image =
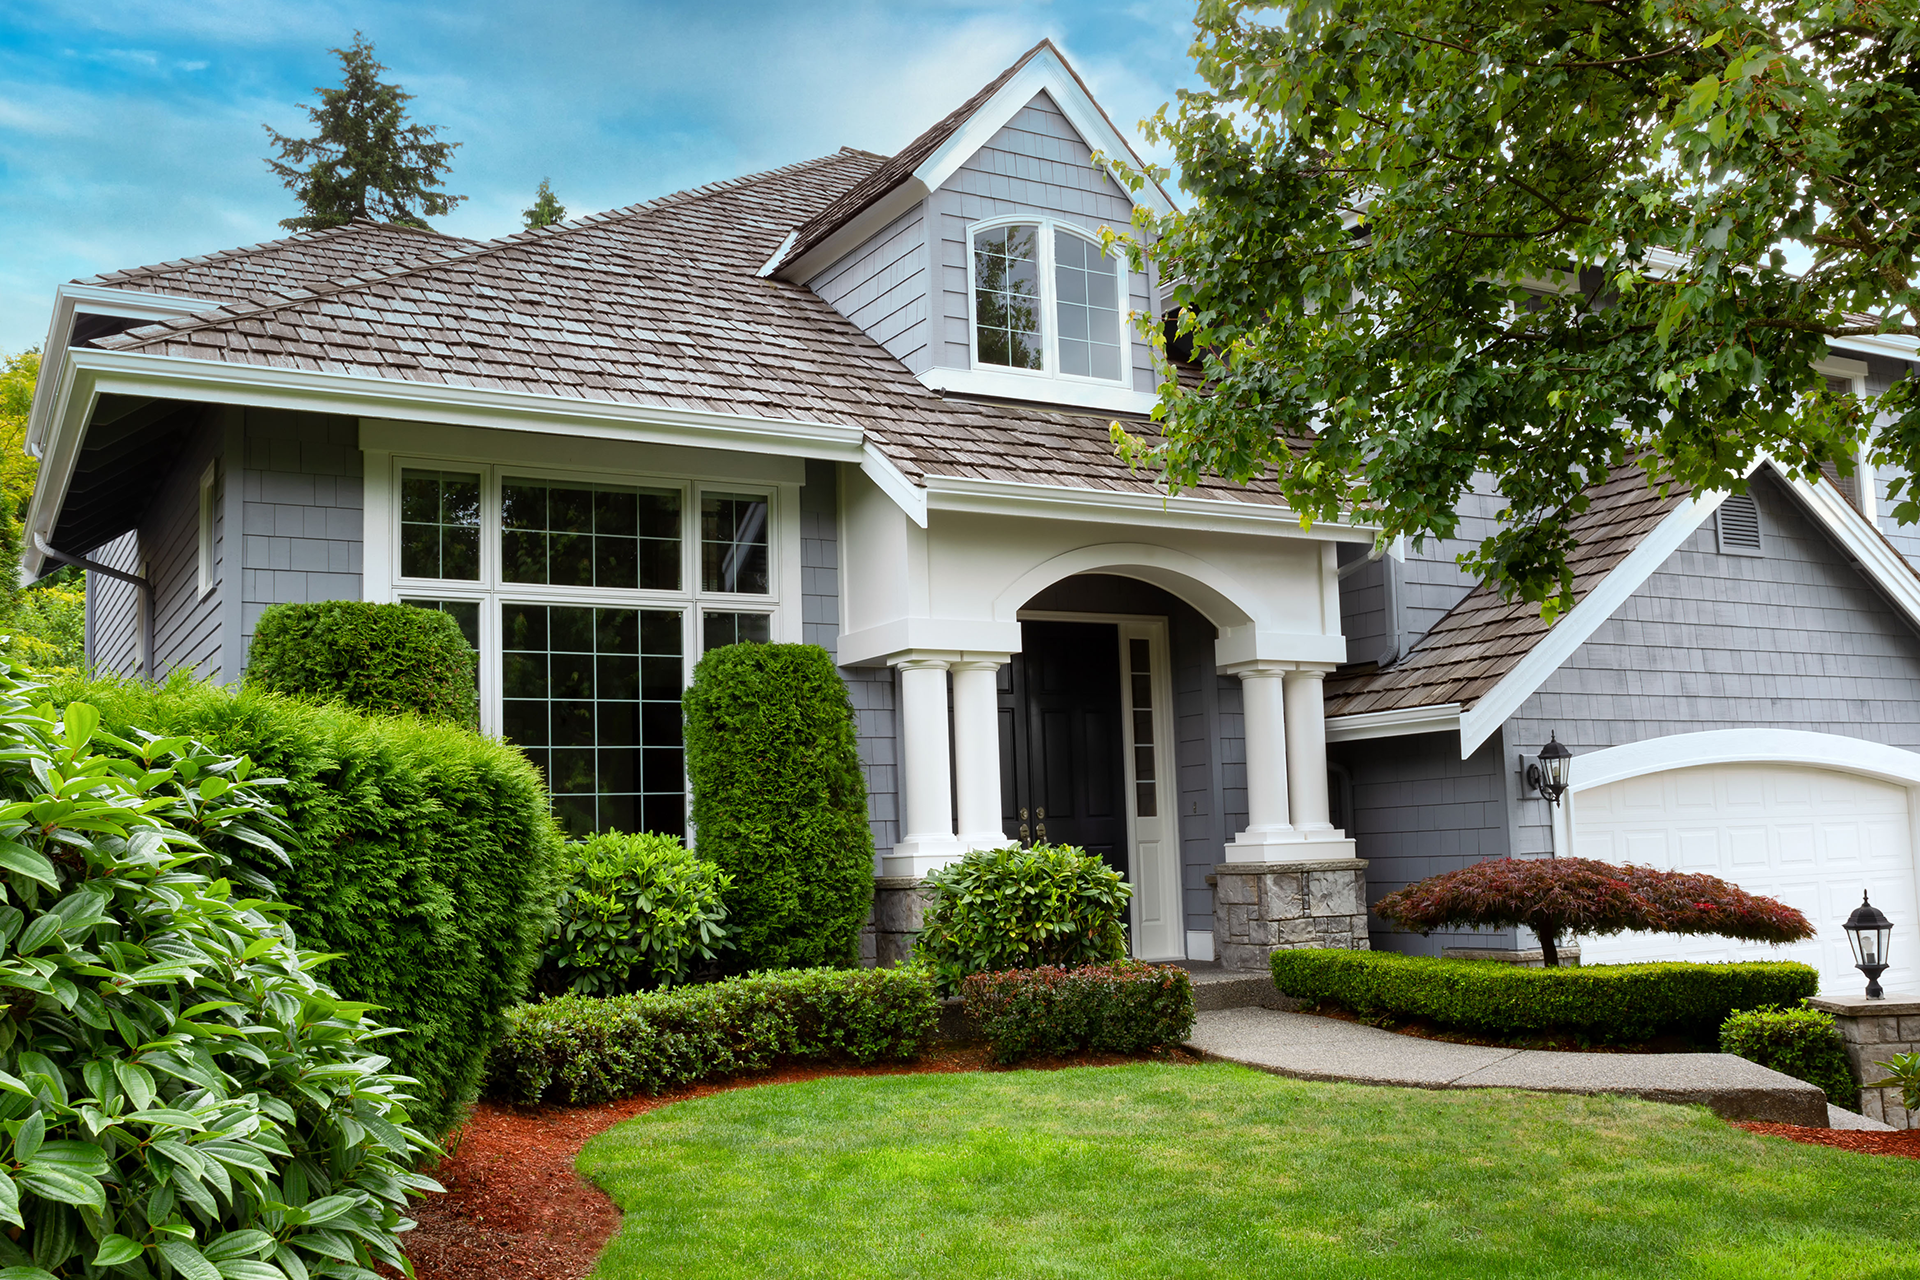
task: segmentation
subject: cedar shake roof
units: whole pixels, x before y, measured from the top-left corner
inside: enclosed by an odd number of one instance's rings
[[[1150,475],[1135,475],[1114,455],[1107,428],[1113,416],[947,397],[926,389],[898,360],[808,288],[756,274],[793,226],[818,213],[881,168],[880,157],[848,149],[837,154],[478,245],[449,256],[359,267],[356,273],[257,302],[249,299],[98,340],[102,347],[157,355],[548,395],[564,398],[754,415],[858,427],[909,479],[944,476],[1144,493],[1163,492]],[[1280,502],[1272,484],[1202,484],[1205,496],[1270,505]]]
[[[357,219],[348,224],[245,247],[93,276],[74,283],[184,296],[222,303],[268,304],[301,295],[343,277],[367,271],[389,270],[418,262],[452,257],[479,248],[478,242],[433,231]]]
[[[1538,605],[1519,600],[1503,601],[1496,589],[1483,583],[1461,600],[1393,666],[1374,672],[1331,676],[1326,681],[1326,714],[1331,717],[1455,703],[1465,710],[1492,689],[1552,629],[1542,619]],[[1570,556],[1577,604],[1692,492],[1676,484],[1664,499],[1636,461],[1629,461],[1591,490],[1591,505],[1568,525],[1578,544]]]

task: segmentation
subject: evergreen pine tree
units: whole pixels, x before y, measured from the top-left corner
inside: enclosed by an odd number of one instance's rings
[[[290,231],[315,230],[366,218],[426,229],[425,217],[444,215],[465,198],[440,191],[455,143],[436,141],[437,126],[407,124],[404,104],[413,97],[398,86],[378,80],[385,67],[375,59],[373,45],[356,30],[351,48],[330,50],[340,58],[344,76],[340,88],[315,88],[322,100],[318,106],[304,105],[318,134],[310,138],[288,137],[263,124],[281,155],[266,162],[297,196],[307,212],[279,223]]]
[[[543,178],[538,186],[534,205],[523,211],[526,229],[533,230],[552,225],[565,220],[567,210],[558,201],[550,189],[549,180]]]

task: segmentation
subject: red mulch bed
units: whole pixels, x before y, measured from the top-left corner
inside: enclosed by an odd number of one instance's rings
[[[1736,1122],[1734,1126],[1757,1134],[1811,1144],[1828,1146],[1864,1154],[1886,1155],[1920,1159],[1920,1130],[1877,1132],[1820,1128],[1761,1122]]]
[[[985,1048],[942,1046],[915,1063],[870,1066],[793,1064],[760,1074],[696,1086],[657,1097],[635,1097],[593,1107],[519,1107],[482,1101],[450,1142],[452,1154],[432,1173],[448,1194],[423,1196],[413,1204],[418,1226],[402,1239],[419,1280],[573,1280],[586,1274],[621,1220],[609,1197],[576,1174],[573,1161],[588,1140],[617,1123],[661,1106],[743,1087],[798,1082],[829,1076],[992,1070]],[[1114,1065],[1139,1059],[1107,1054],[1085,1054],[1020,1064],[1027,1069]],[[1197,1057],[1181,1051],[1173,1061],[1195,1062]]]

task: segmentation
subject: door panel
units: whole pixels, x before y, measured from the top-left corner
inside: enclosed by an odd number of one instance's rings
[[[1118,803],[1124,784],[1124,743],[1120,734],[1120,680],[1117,627],[1111,623],[1032,621],[1022,623],[1022,651],[1012,657],[1001,697],[1004,829],[1010,839],[1078,846],[1103,858],[1124,875],[1128,874],[1127,821]]]

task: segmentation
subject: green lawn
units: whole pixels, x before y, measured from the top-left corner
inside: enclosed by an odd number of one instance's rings
[[[666,1107],[608,1130],[582,1152],[579,1169],[609,1191],[626,1215],[596,1277],[1030,1277],[1438,1278],[1549,1277],[1880,1278],[1920,1276],[1920,1163],[1758,1139],[1700,1112],[1641,1102],[1478,1091],[1438,1092],[1299,1083],[1229,1066],[1137,1067],[831,1079],[740,1090]]]

